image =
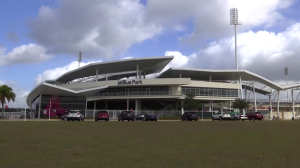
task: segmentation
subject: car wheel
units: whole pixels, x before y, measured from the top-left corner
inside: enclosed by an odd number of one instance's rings
[[[67,121],[67,118],[64,118],[64,121]]]
[[[219,117],[220,122],[222,119],[222,117]]]
[[[95,121],[98,121],[96,118]]]
[[[82,118],[82,121],[84,121],[84,118]]]
[[[212,121],[214,121],[214,118],[212,116]]]
[[[234,120],[237,121],[237,118],[235,116]]]
[[[243,118],[242,121],[245,121]]]
[[[106,120],[109,121],[109,119]]]
[[[124,121],[122,118],[122,123]]]
[[[252,118],[253,121],[255,121],[255,118]]]
[[[194,120],[197,121],[197,119]]]
[[[182,119],[181,117],[181,121],[185,121]]]
[[[158,121],[156,120],[155,120],[156,122]]]

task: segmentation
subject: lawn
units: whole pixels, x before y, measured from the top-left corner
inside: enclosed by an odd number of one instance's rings
[[[188,167],[206,167],[210,168],[219,167],[241,167],[245,168],[250,167],[277,168],[288,167],[300,167],[300,121],[257,121],[253,122],[245,121],[217,121],[213,122],[209,121],[187,122],[168,121],[156,122],[92,122],[88,121],[82,122],[68,122],[58,121],[54,122],[40,121],[13,121],[11,122],[0,122],[0,167],[6,168],[25,167],[58,167],[83,167],[132,167],[136,168],[159,167],[165,168]]]

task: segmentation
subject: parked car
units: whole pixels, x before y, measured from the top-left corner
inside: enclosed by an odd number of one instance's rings
[[[252,121],[257,120],[263,120],[263,115],[259,112],[250,112],[246,114],[248,115],[247,116],[249,120],[254,120]]]
[[[134,113],[131,111],[122,111],[118,116],[118,121],[122,121],[126,120],[130,121],[134,121],[135,117]]]
[[[61,118],[63,121],[67,121],[67,116],[69,113],[69,111],[65,111],[65,112],[62,116],[61,114]]]
[[[25,112],[21,112],[20,117],[20,119],[23,119],[25,115]],[[26,118],[28,118],[29,120],[30,116],[30,112],[26,112]]]
[[[157,116],[154,114],[145,114],[144,117],[144,121],[157,121]]]
[[[69,112],[66,117],[67,119],[67,121],[73,120],[72,121],[76,120],[80,121],[84,121],[84,115],[79,112],[81,111],[77,110],[69,110]]]
[[[192,121],[193,120],[197,121],[198,119],[197,113],[195,112],[183,112],[185,113],[181,115],[181,121]]]
[[[212,115],[212,121],[217,120],[221,120],[219,121],[224,120],[230,120],[231,118],[230,114],[228,113],[220,112],[218,112]]]
[[[229,113],[231,117],[230,119],[233,120],[237,121],[235,120],[240,120],[241,118],[241,114],[237,112],[229,112]]]
[[[145,115],[143,114],[138,114],[137,116],[136,114],[135,120],[144,120]]]
[[[95,121],[101,120],[108,121],[109,121],[109,115],[107,111],[100,111],[96,113],[95,116]]]
[[[242,114],[241,113],[240,118],[242,121],[248,120],[248,118],[246,114]]]

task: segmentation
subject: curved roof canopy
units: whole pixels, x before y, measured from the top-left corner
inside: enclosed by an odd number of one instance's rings
[[[56,82],[66,83],[75,79],[87,77],[91,76],[95,76],[96,74],[97,69],[98,69],[98,73],[99,75],[103,74],[107,74],[124,72],[133,71],[137,71],[137,65],[139,65],[139,71],[142,71],[146,73],[146,74],[157,73],[161,71],[174,57],[172,56],[164,56],[160,57],[138,58],[119,60],[120,61],[102,62],[92,63],[87,65],[68,72],[62,75],[56,79]]]
[[[281,86],[265,78],[253,73],[246,70],[217,70],[195,69],[184,69],[170,68],[158,76],[158,78],[179,78],[177,77],[186,78],[190,78],[193,80],[198,80],[209,81],[211,77],[212,82],[213,81],[232,81],[239,80],[240,76],[242,81],[253,81],[261,83],[269,87],[278,91],[294,88],[299,87],[300,83],[292,86]],[[265,92],[264,94],[272,92],[270,89],[269,91],[261,89],[261,92]]]

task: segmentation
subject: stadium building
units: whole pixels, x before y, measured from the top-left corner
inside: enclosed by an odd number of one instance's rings
[[[281,86],[260,76],[245,70],[218,70],[186,69],[170,68],[162,72],[162,71],[170,62],[174,56],[164,56],[162,57],[138,58],[121,60],[117,61],[92,63],[68,72],[53,80],[46,80],[35,87],[29,94],[26,101],[28,106],[35,112],[35,118],[39,118],[49,115],[53,117],[62,115],[68,110],[79,110],[83,112],[86,117],[93,117],[98,109],[115,110],[133,110],[136,114],[145,111],[175,111],[180,113],[184,113],[183,102],[187,93],[193,93],[196,99],[202,102],[206,106],[201,110],[210,111],[223,110],[222,105],[233,101],[239,97],[249,97],[250,93],[256,99],[256,92],[265,95],[269,95],[269,103],[272,108],[272,96],[278,95],[277,107],[279,112],[279,93],[283,90],[299,88],[300,84],[285,86]],[[114,118],[117,113],[113,113]],[[240,84],[239,79],[243,80]],[[256,100],[254,104],[256,108]],[[271,109],[271,116],[273,116]]]

